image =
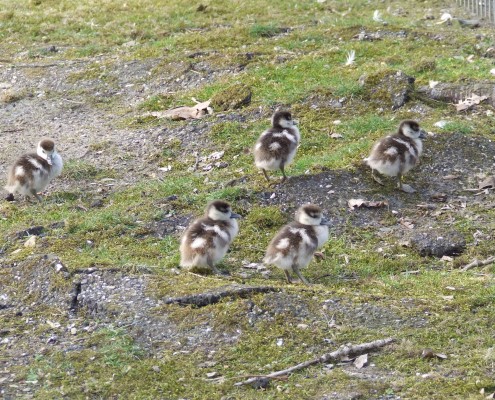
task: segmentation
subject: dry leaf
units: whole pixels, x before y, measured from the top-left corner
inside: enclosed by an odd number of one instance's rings
[[[456,104],[455,105],[457,111],[462,111],[466,110],[470,108],[474,105],[476,105],[485,100],[489,98],[486,96],[479,96],[473,93],[470,97],[468,97],[465,99]]]
[[[356,358],[354,362],[354,366],[359,369],[360,369],[367,365],[368,361],[368,356],[367,354],[363,354]]]
[[[454,299],[454,296],[453,295],[450,295],[446,296],[440,296],[441,298],[445,300],[450,301]]]
[[[435,356],[440,359],[446,359],[448,358],[447,355],[446,355],[442,353],[435,353]]]
[[[399,221],[401,225],[402,225],[409,229],[413,229],[414,228],[414,224],[411,222],[409,218],[401,218]]]
[[[388,204],[389,205],[387,201],[369,201],[362,199],[349,199],[348,202],[348,206],[350,210],[354,210],[356,208],[364,207],[369,208],[388,207]]]
[[[190,107],[186,106],[180,107],[175,108],[164,111],[152,112],[148,114],[154,116],[158,118],[169,118],[173,120],[177,120],[198,119],[203,117],[209,114],[213,114],[213,110],[210,106],[210,100],[203,102],[199,102],[193,98],[197,105]]]
[[[212,160],[217,160],[223,157],[224,153],[224,151],[218,151],[213,153],[206,157],[209,159]]]
[[[443,176],[444,181],[445,180],[452,180],[457,179],[461,176],[460,175],[456,175],[452,174],[453,175],[449,175]]]
[[[479,183],[479,187],[478,188],[479,190],[491,188],[495,188],[495,176],[488,176],[488,177],[483,180],[483,181]]]
[[[315,251],[314,256],[317,262],[319,262],[326,259],[325,254],[322,252],[316,252]]]

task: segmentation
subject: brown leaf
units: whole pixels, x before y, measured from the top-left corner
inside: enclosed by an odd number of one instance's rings
[[[446,180],[454,180],[459,178],[460,176],[461,175],[457,175],[451,174],[452,175],[447,175],[443,176],[443,179]]]
[[[399,221],[401,225],[402,225],[409,229],[413,229],[414,227],[414,225],[409,218],[401,218]]]
[[[455,104],[456,110],[458,111],[462,111],[466,110],[470,108],[474,105],[476,105],[485,100],[489,97],[485,96],[479,96],[473,93],[471,96],[463,100],[459,101],[459,103]]]
[[[186,106],[180,107],[175,108],[164,111],[152,112],[149,114],[158,118],[169,118],[173,120],[177,120],[198,119],[213,113],[213,111],[210,106],[210,100],[203,102],[198,102],[194,99],[193,99],[197,104],[191,107]]]
[[[495,176],[488,176],[488,177],[483,180],[483,181],[479,183],[478,189],[480,190],[490,188],[495,188]]]
[[[360,369],[367,365],[368,361],[368,356],[367,354],[363,354],[356,358],[354,362],[354,366],[359,369]]]

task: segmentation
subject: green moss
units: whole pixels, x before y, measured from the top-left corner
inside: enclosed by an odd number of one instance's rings
[[[225,111],[230,110],[237,109],[250,104],[251,100],[252,93],[250,88],[243,84],[235,84],[217,93],[211,98],[211,107],[216,111]]]
[[[286,30],[273,25],[266,25],[254,24],[256,25],[252,25],[249,31],[250,35],[256,37],[263,37],[267,38],[275,36]]]

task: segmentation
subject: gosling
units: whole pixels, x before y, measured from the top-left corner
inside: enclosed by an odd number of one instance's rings
[[[187,229],[182,236],[180,248],[181,257],[180,266],[189,270],[210,271],[216,274],[221,274],[221,271],[215,265],[223,258],[234,238],[238,233],[238,224],[236,219],[240,218],[241,216],[233,212],[229,203],[221,200],[215,200],[208,205],[206,209],[205,216],[194,221]]]
[[[300,207],[295,214],[295,220],[281,229],[272,240],[268,246],[264,260],[265,264],[273,264],[285,271],[284,272],[288,283],[292,283],[290,272],[295,273],[304,284],[309,285],[309,281],[300,273],[300,268],[304,268],[308,265],[316,250],[321,247],[328,240],[329,232],[329,222],[323,217],[321,208],[313,204],[308,204]]]
[[[422,139],[426,138],[426,133],[420,127],[416,121],[406,120],[400,123],[397,133],[381,139],[374,146],[369,157],[365,159],[366,164],[371,167],[373,179],[383,186],[383,181],[376,175],[376,171],[386,176],[392,177],[396,177],[398,188],[407,193],[414,193],[415,189],[410,186],[402,182],[403,176],[417,164],[422,153],[423,147]]]
[[[38,193],[43,191],[53,179],[62,173],[63,163],[62,159],[55,149],[55,142],[51,139],[45,138],[40,141],[37,148],[37,154],[31,153],[23,155],[11,166],[8,173],[7,184],[5,188],[9,193],[6,199],[9,201],[14,201],[14,194],[18,193],[27,197],[34,196],[38,201],[42,200]]]
[[[254,153],[255,165],[262,170],[267,181],[270,181],[267,170],[276,170],[280,169],[283,175],[281,182],[282,184],[287,178],[285,171],[285,167],[292,162],[297,150],[300,140],[300,133],[297,127],[297,121],[293,120],[290,112],[286,111],[276,111],[272,117],[272,127],[263,132],[256,142],[254,149]]]

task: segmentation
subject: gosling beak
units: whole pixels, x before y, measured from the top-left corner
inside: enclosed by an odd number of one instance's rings
[[[293,121],[292,119],[293,125],[297,126],[299,122],[297,119],[293,119]]]
[[[427,137],[427,133],[424,130],[420,130],[420,133],[419,138],[424,139],[428,138]]]
[[[331,225],[331,224],[330,220],[324,217],[321,220],[320,225]]]
[[[53,163],[52,156],[50,156],[52,155],[48,156],[46,160],[49,165],[52,165]]]
[[[239,219],[242,218],[241,215],[235,213],[231,213],[230,219],[231,218]]]

